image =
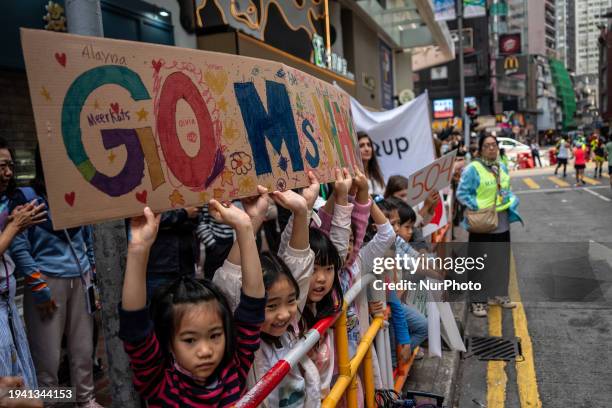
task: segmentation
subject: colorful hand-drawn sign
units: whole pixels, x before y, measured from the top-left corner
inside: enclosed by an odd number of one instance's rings
[[[361,166],[351,114],[348,94],[336,87],[283,64],[245,57],[156,45],[22,29],[21,36],[54,229],[137,215],[146,204],[156,211],[203,204],[204,198],[233,199],[256,194],[257,184],[295,188],[307,184],[306,170],[314,170],[322,182],[332,180],[335,167],[342,166],[354,171],[355,166]]]

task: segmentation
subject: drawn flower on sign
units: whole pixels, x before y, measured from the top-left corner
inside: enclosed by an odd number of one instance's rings
[[[253,76],[257,76],[260,72],[260,71],[259,67],[256,66],[252,68],[251,73]]]
[[[287,185],[286,181],[282,178],[279,178],[277,181],[277,190],[282,192],[286,190],[287,186]]]
[[[231,164],[232,170],[234,170],[236,174],[241,175],[246,175],[253,167],[252,160],[251,156],[245,152],[239,151],[230,155],[231,160]]]
[[[284,78],[286,74],[284,70],[281,68],[276,72],[276,76],[279,78]]]

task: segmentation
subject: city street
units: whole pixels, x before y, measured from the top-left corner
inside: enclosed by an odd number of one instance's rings
[[[456,407],[560,407],[565,406],[586,407],[609,406],[612,395],[612,330],[612,292],[609,287],[612,282],[612,196],[608,175],[594,180],[592,169],[587,166],[585,187],[575,187],[574,171],[568,168],[567,178],[555,177],[552,168],[512,172],[512,187],[522,201],[519,209],[526,226],[514,224],[512,228],[513,257],[509,291],[514,300],[521,298],[523,302],[514,310],[503,310],[496,306],[489,309],[488,319],[469,316],[465,335],[520,337],[523,356],[508,362],[486,362],[474,357],[462,360],[456,388]]]

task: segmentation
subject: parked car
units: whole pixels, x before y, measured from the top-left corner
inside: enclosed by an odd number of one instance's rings
[[[514,139],[506,137],[498,137],[499,147],[500,149],[503,148],[507,157],[512,161],[516,163],[516,158],[518,154],[524,152],[531,153],[531,148],[527,145],[522,143]]]

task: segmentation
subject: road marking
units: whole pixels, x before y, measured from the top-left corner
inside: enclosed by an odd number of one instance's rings
[[[549,176],[548,179],[557,185],[561,187],[569,187],[570,185],[570,184],[563,180],[555,176]]]
[[[541,408],[542,405],[539,394],[536,375],[532,343],[528,330],[527,320],[519,292],[514,256],[511,253],[510,260],[509,294],[511,299],[517,303],[517,307],[512,310],[515,336],[519,337],[521,340],[523,359],[522,361],[517,360],[515,364],[516,368],[518,390],[521,408]]]
[[[506,396],[506,386],[508,378],[505,371],[507,363],[504,361],[489,361],[487,365],[487,407],[504,408]],[[502,336],[502,311],[500,306],[489,306],[488,317],[488,328],[490,336]]]
[[[587,183],[591,185],[598,185],[601,184],[597,181],[593,179],[586,176],[583,176],[583,180]]]
[[[598,193],[594,191],[590,188],[584,188],[583,190],[607,202],[608,202],[612,201],[611,199]]]
[[[535,182],[532,178],[528,177],[524,178],[523,177],[523,181],[529,188],[534,189],[540,189],[540,185]]]
[[[539,193],[564,192],[565,191],[579,191],[582,189],[581,187],[577,188],[569,187],[567,188],[542,189],[538,190],[528,190],[514,191],[514,194],[517,195]],[[607,186],[600,185],[598,186],[589,187],[589,189],[593,190],[598,189],[608,189],[611,187]]]

